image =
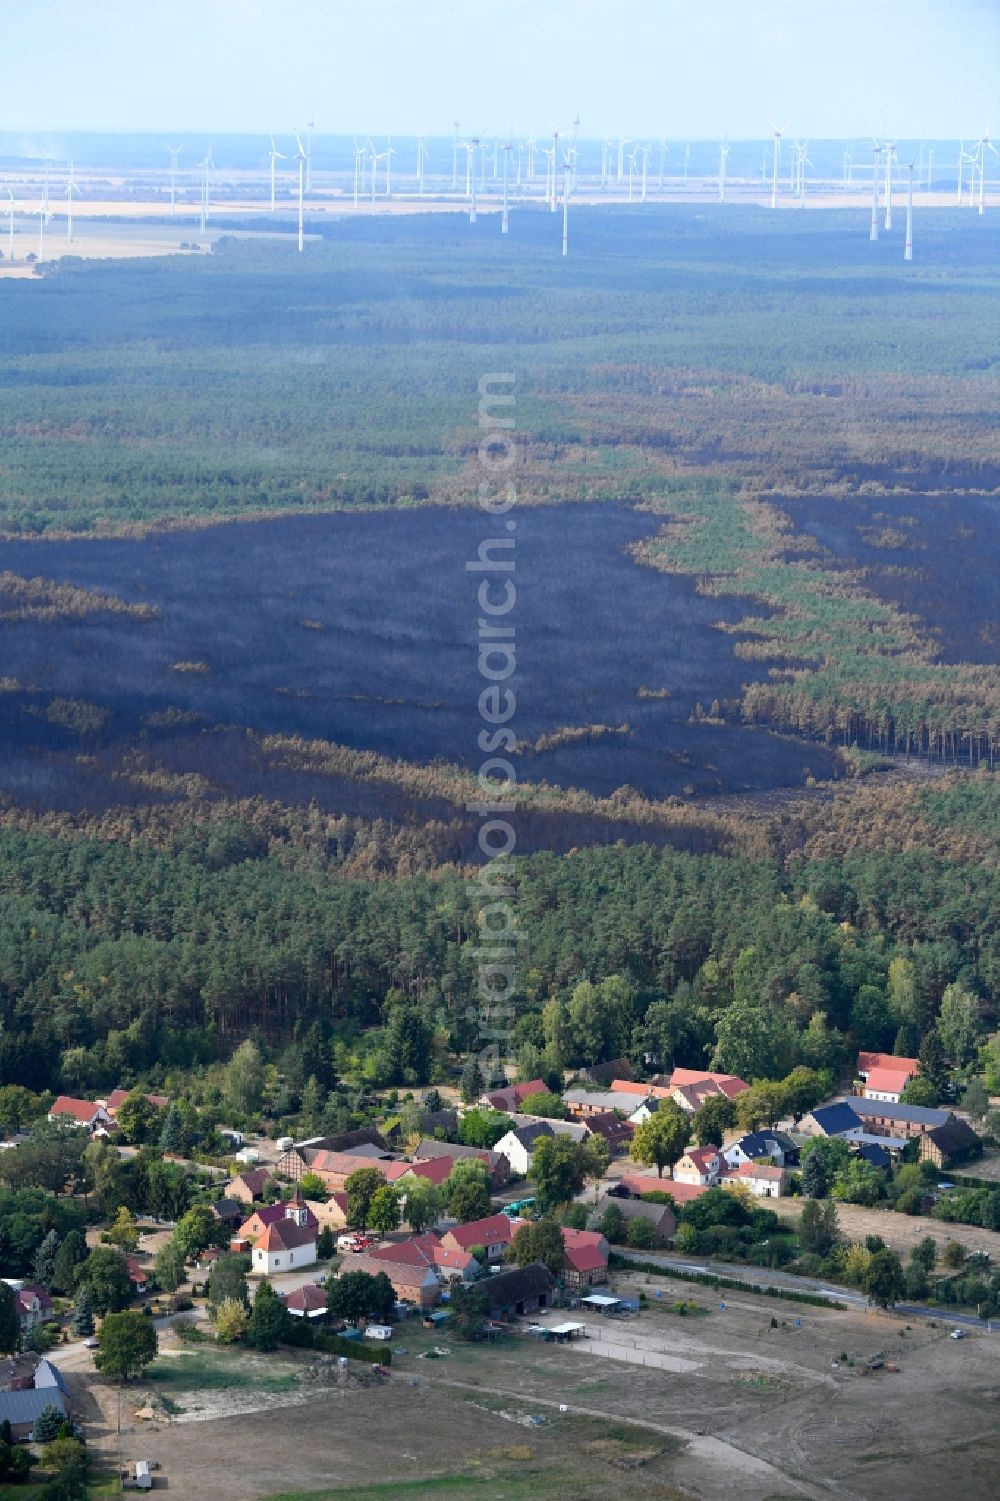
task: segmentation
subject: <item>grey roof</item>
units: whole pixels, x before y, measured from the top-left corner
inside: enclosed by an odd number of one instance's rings
[[[461,1158],[477,1158],[489,1163],[491,1167],[496,1165],[504,1154],[460,1144],[444,1142],[429,1138],[423,1138],[412,1154],[413,1161],[428,1160],[442,1157]]]
[[[953,1113],[946,1109],[924,1107],[903,1103],[894,1104],[889,1102],[855,1097],[849,1103],[859,1117],[884,1117],[929,1127],[941,1126],[947,1123]]]
[[[591,1218],[591,1229],[598,1223],[607,1209],[612,1205],[620,1211],[624,1219],[642,1218],[650,1221],[658,1231],[664,1234],[671,1234],[676,1224],[676,1213],[670,1205],[639,1199],[621,1199],[605,1196],[600,1199]],[[657,1180],[654,1186],[670,1193],[671,1180]]]
[[[562,1097],[566,1104],[583,1104],[603,1110],[615,1110],[622,1113],[633,1113],[645,1101],[643,1096],[624,1092],[587,1089],[581,1086],[565,1090]]]
[[[547,1121],[536,1121],[517,1127],[512,1133],[523,1147],[528,1147],[540,1137],[549,1137],[554,1134],[551,1127]]]
[[[850,1130],[858,1130],[861,1126],[861,1120],[849,1103],[840,1101],[827,1106],[819,1107],[810,1112],[810,1116],[827,1136],[842,1134]]]
[[[553,1276],[542,1263],[536,1262],[523,1267],[492,1275],[479,1284],[485,1287],[491,1297],[491,1309],[502,1309],[513,1305],[527,1298],[532,1298],[551,1291],[555,1284]]]
[[[68,1412],[67,1404],[60,1389],[56,1387],[47,1387],[40,1390],[30,1389],[20,1391],[0,1393],[0,1422],[7,1420],[13,1425],[33,1424],[43,1410],[49,1406],[55,1406],[66,1416]]]
[[[934,1143],[946,1152],[975,1147],[981,1141],[975,1131],[963,1119],[955,1118],[940,1126],[931,1128],[927,1134]]]
[[[879,1169],[888,1169],[891,1163],[890,1154],[881,1146],[873,1142],[865,1141],[858,1146],[858,1155],[865,1161]]]

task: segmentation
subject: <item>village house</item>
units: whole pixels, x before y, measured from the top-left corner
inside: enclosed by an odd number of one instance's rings
[[[254,1275],[269,1275],[310,1265],[317,1260],[317,1233],[315,1218],[301,1200],[293,1200],[284,1205],[285,1216],[267,1224],[251,1248],[251,1270]],[[262,1211],[258,1210],[252,1218],[258,1218]]]
[[[147,1292],[149,1280],[149,1273],[133,1256],[126,1256],[127,1269],[136,1294],[141,1297]]]
[[[604,1196],[598,1202],[590,1221],[591,1228],[598,1227],[606,1210],[613,1204],[619,1210],[626,1221],[636,1218],[643,1218],[652,1224],[657,1244],[665,1244],[675,1232],[678,1217],[669,1205],[632,1198],[621,1199]],[[669,1181],[660,1183],[660,1187],[669,1192],[672,1186]]]
[[[510,1163],[506,1156],[498,1150],[486,1150],[458,1144],[441,1142],[430,1138],[422,1138],[412,1155],[414,1163],[429,1161],[438,1157],[449,1157],[454,1160],[474,1157],[484,1162],[489,1169],[493,1188],[498,1189],[503,1187],[510,1175]]]
[[[747,1134],[720,1150],[728,1168],[736,1168],[742,1164],[762,1158],[769,1158],[778,1165],[786,1168],[798,1165],[800,1152],[798,1146],[787,1133],[768,1129],[763,1129]]]
[[[797,1130],[799,1134],[809,1137],[819,1136],[824,1137],[844,1136],[849,1137],[853,1134],[861,1133],[864,1129],[860,1118],[853,1107],[860,1102],[855,1100],[850,1104],[844,1101],[838,1101],[828,1105],[815,1108],[803,1116],[798,1123]]]
[[[787,1185],[787,1173],[783,1168],[774,1164],[762,1164],[751,1161],[742,1163],[737,1167],[730,1170],[722,1180],[722,1186],[731,1187],[738,1183],[744,1183],[755,1197],[774,1198],[783,1196]]]
[[[116,1119],[118,1110],[131,1092],[119,1086],[111,1092],[104,1103],[107,1110],[112,1119]],[[170,1105],[170,1098],[164,1095],[148,1093],[144,1093],[143,1098],[154,1108],[162,1111]]]
[[[241,1241],[254,1241],[260,1238],[270,1226],[288,1219],[304,1224],[308,1228],[318,1232],[319,1222],[313,1211],[297,1190],[291,1200],[278,1202],[272,1205],[262,1205],[254,1206],[252,1213],[242,1222],[237,1233],[237,1238]]]
[[[441,1237],[443,1244],[463,1252],[471,1252],[474,1247],[482,1247],[489,1263],[500,1261],[511,1244],[519,1225],[504,1214],[498,1213],[481,1219],[454,1226],[445,1232]]]
[[[863,1090],[863,1096],[869,1100],[898,1104],[907,1085],[914,1076],[913,1072],[905,1068],[892,1068],[885,1066],[880,1066],[869,1071]]]
[[[23,1338],[39,1325],[51,1318],[53,1313],[53,1302],[48,1293],[38,1285],[16,1279],[3,1279],[14,1293],[14,1302]]]
[[[495,1274],[481,1284],[487,1289],[490,1297],[489,1319],[501,1322],[532,1315],[544,1310],[550,1303],[555,1281],[548,1269],[541,1263],[536,1262],[522,1268],[517,1268]]]
[[[591,1117],[613,1112],[620,1113],[623,1117],[635,1111],[636,1105],[634,1098],[612,1090],[589,1089],[582,1086],[574,1086],[565,1090],[562,1096],[563,1103],[573,1118],[582,1121],[588,1121]]]
[[[443,1185],[451,1175],[457,1159],[449,1154],[410,1162],[403,1161],[386,1165],[385,1175],[388,1183],[398,1183],[405,1190],[408,1182],[412,1182],[416,1178],[421,1178],[439,1187]]]
[[[281,1154],[273,1170],[273,1175],[296,1181],[305,1173],[312,1171],[325,1180],[325,1173],[344,1175],[339,1170],[348,1158],[360,1165],[377,1165],[379,1160],[392,1160],[392,1154],[382,1136],[375,1129],[368,1128],[332,1136],[310,1138],[295,1144]],[[326,1185],[333,1188],[342,1187],[342,1183]]]
[[[624,1119],[613,1110],[593,1113],[587,1118],[586,1127],[589,1134],[598,1135],[604,1139],[612,1156],[628,1150],[634,1134],[634,1123]]]
[[[946,1168],[966,1162],[980,1155],[983,1146],[980,1138],[967,1122],[956,1116],[942,1125],[930,1128],[922,1132],[919,1139],[919,1160],[932,1162],[939,1168]]]
[[[470,1281],[479,1273],[479,1265],[475,1257],[467,1251],[445,1242],[444,1238],[433,1232],[426,1232],[372,1250],[369,1254],[375,1259],[384,1259],[396,1262],[406,1262],[416,1267],[431,1267],[441,1282],[457,1280]]]
[[[513,1128],[497,1141],[496,1150],[507,1156],[512,1173],[522,1177],[527,1176],[530,1169],[536,1143],[540,1138],[553,1136],[554,1132],[548,1122],[540,1120]]]
[[[235,1232],[243,1222],[246,1216],[246,1204],[236,1199],[225,1197],[211,1203],[209,1207],[214,1217],[229,1230]]]
[[[524,1099],[533,1094],[548,1092],[544,1080],[537,1078],[530,1081],[507,1086],[484,1094],[478,1104],[502,1112],[516,1112]]]
[[[562,1273],[563,1280],[572,1287],[590,1287],[607,1283],[608,1276],[609,1245],[603,1234],[595,1231],[580,1230],[564,1227],[562,1232],[566,1264]]]
[[[674,1166],[672,1176],[675,1182],[706,1186],[716,1186],[724,1163],[719,1150],[712,1146],[688,1148]]]
[[[669,1089],[673,1090],[680,1086],[696,1086],[708,1083],[715,1085],[719,1092],[732,1099],[743,1093],[750,1087],[747,1082],[738,1076],[704,1070],[676,1067],[670,1075]]]
[[[332,1194],[326,1201],[305,1200],[307,1207],[315,1219],[319,1231],[325,1228],[339,1231],[347,1226],[347,1209],[348,1203],[346,1191],[339,1191]]]
[[[421,1257],[413,1257],[400,1249],[403,1242],[360,1253],[350,1259],[349,1271],[363,1271],[374,1277],[383,1272],[388,1277],[398,1300],[412,1303],[422,1309],[437,1306],[441,1297],[441,1286],[435,1267]]]
[[[611,1081],[610,1091],[613,1096],[624,1096],[632,1098],[633,1102],[652,1099],[658,1100],[669,1097],[670,1091],[669,1087],[665,1086],[639,1082],[629,1079],[616,1078]],[[628,1109],[628,1105],[623,1102],[621,1108]]]
[[[634,1077],[634,1071],[631,1064],[627,1058],[620,1057],[609,1061],[589,1066],[579,1071],[579,1077],[587,1082],[595,1084],[606,1084],[615,1079],[630,1080]]]
[[[30,1439],[35,1422],[46,1407],[55,1406],[67,1420],[70,1416],[69,1404],[63,1390],[57,1386],[43,1389],[34,1388],[0,1393],[0,1423],[10,1422],[13,1442],[24,1442]]]
[[[867,1081],[871,1071],[883,1068],[907,1072],[911,1078],[917,1075],[920,1066],[918,1059],[877,1052],[860,1051],[857,1058],[856,1071],[859,1078]]]
[[[94,1134],[105,1132],[113,1124],[112,1119],[105,1106],[98,1102],[89,1101],[67,1096],[58,1096],[54,1102],[46,1117],[50,1123],[66,1124],[88,1129]]]
[[[228,1197],[247,1204],[263,1199],[267,1186],[275,1181],[271,1169],[264,1167],[247,1169],[234,1178],[229,1185],[227,1192]]]

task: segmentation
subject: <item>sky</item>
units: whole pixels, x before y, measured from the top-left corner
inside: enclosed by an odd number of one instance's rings
[[[1000,127],[1000,0],[290,0],[0,0],[0,50],[3,58],[0,133],[60,131],[288,132],[312,117],[318,134],[450,134],[456,120],[463,132],[541,134],[556,124],[567,134],[578,115],[581,137],[762,138],[777,123],[801,138],[850,138],[886,133],[901,139],[971,138]]]

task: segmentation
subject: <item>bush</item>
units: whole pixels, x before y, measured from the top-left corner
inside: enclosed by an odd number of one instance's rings
[[[371,1364],[380,1364],[388,1366],[391,1362],[391,1350],[385,1346],[377,1345],[371,1342],[349,1340],[337,1335],[313,1330],[313,1347],[327,1354],[342,1356]]]

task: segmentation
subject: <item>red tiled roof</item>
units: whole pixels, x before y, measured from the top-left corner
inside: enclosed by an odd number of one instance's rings
[[[780,1181],[786,1175],[784,1169],[773,1164],[760,1164],[753,1162],[744,1162],[735,1169],[730,1169],[726,1176],[734,1177]]]
[[[288,1219],[282,1219],[268,1226],[253,1249],[271,1252],[296,1249],[316,1241],[316,1227],[300,1226]]]
[[[717,1149],[711,1146],[688,1148],[684,1155],[698,1168],[705,1168],[719,1155]]]
[[[668,1097],[670,1093],[670,1088],[628,1080],[615,1079],[611,1081],[610,1090],[613,1092],[639,1096],[642,1100],[650,1097],[660,1099]]]
[[[97,1103],[66,1096],[60,1096],[53,1102],[49,1115],[69,1115],[81,1123],[89,1124],[101,1108]]]
[[[132,1091],[128,1091],[120,1086],[111,1092],[106,1102],[106,1108],[110,1111],[116,1111]],[[164,1109],[170,1102],[169,1097],[161,1095],[146,1093],[143,1097],[158,1109]]]
[[[307,1313],[318,1311],[326,1308],[326,1295],[324,1290],[315,1284],[306,1284],[286,1295],[284,1299],[286,1307]]]
[[[892,1069],[886,1066],[880,1066],[869,1069],[865,1087],[867,1091],[901,1094],[912,1075],[908,1069]]]
[[[683,1068],[674,1068],[670,1078],[671,1087],[693,1085],[697,1086],[706,1082],[714,1082],[729,1098],[743,1092],[750,1087],[746,1082],[737,1076],[708,1071]]]
[[[32,1303],[37,1300],[41,1313],[50,1312],[54,1306],[49,1295],[42,1287],[32,1284],[28,1284],[15,1293],[15,1301],[19,1314],[27,1314],[32,1311]]]
[[[424,1178],[437,1185],[443,1183],[450,1175],[455,1165],[456,1159],[449,1157],[439,1157],[428,1160],[419,1160],[406,1164],[400,1164],[404,1174],[408,1172],[420,1177]]]
[[[884,1068],[906,1070],[914,1076],[919,1070],[919,1060],[915,1058],[901,1057],[884,1053],[862,1051],[858,1053],[857,1064],[857,1072],[862,1073],[868,1073],[871,1069]]]
[[[132,1257],[126,1257],[129,1274],[132,1281],[137,1284],[144,1284],[148,1282],[149,1275],[148,1271],[144,1268]]]
[[[505,1214],[500,1213],[474,1221],[454,1226],[446,1232],[463,1250],[469,1250],[472,1246],[479,1245],[487,1248],[492,1245],[509,1245],[512,1241],[517,1228]]]

